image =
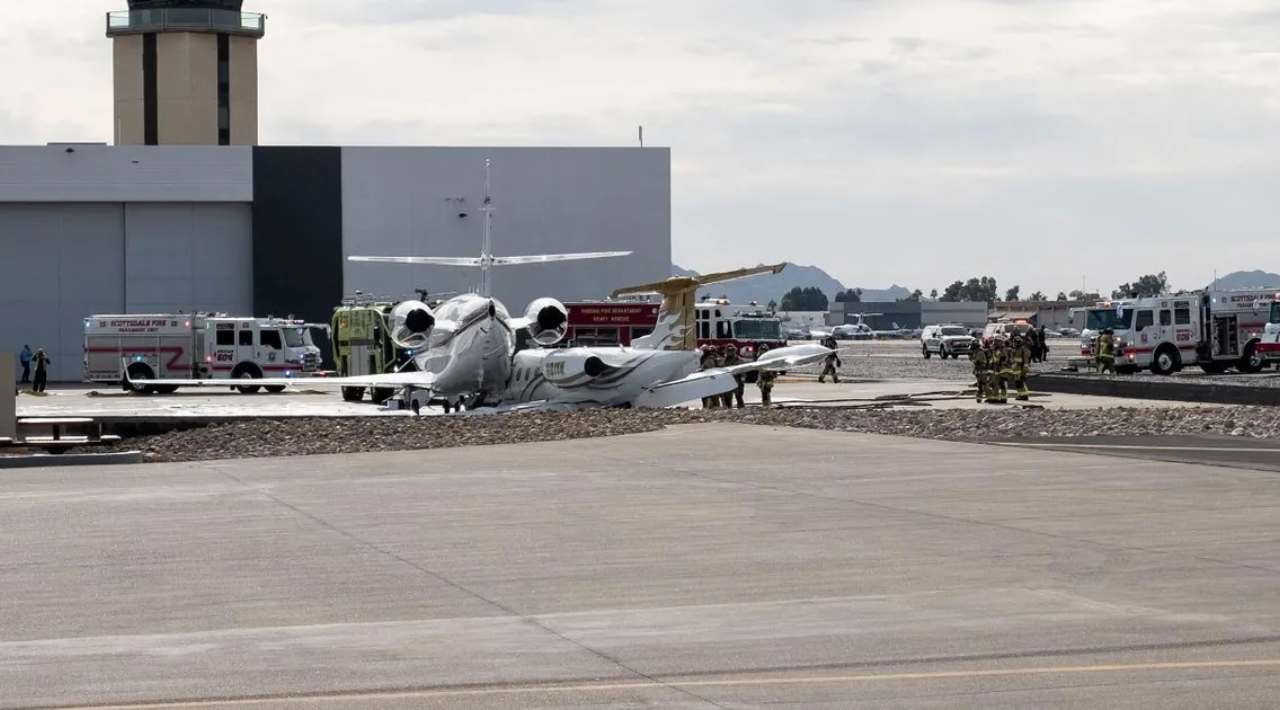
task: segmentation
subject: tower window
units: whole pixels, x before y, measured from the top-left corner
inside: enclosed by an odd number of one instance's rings
[[[158,145],[157,57],[157,35],[153,33],[143,34],[143,77],[144,99],[144,145]]]
[[[225,34],[218,34],[217,39],[217,50],[218,54],[217,73],[218,110],[217,114],[218,128],[218,145],[230,145],[230,111],[229,107],[230,99],[230,67],[229,36]]]

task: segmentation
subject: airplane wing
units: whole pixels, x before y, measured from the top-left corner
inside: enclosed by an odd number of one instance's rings
[[[657,383],[645,388],[634,404],[638,407],[657,408],[671,407],[686,402],[731,391],[738,385],[733,375],[762,370],[782,370],[819,362],[834,351],[820,345],[808,344],[775,349],[755,361],[730,367],[716,368],[696,372],[681,379]]]
[[[126,371],[126,382],[131,385],[152,386],[211,387],[225,388],[240,386],[280,386],[300,388],[317,388],[334,389],[344,387],[393,388],[410,386],[420,389],[430,389],[436,377],[434,373],[417,371],[347,377],[323,378],[305,378],[301,377],[281,378],[268,378],[247,380],[235,379],[157,379],[153,380],[129,379]]]
[[[753,371],[770,370],[779,371],[820,362],[833,352],[839,352],[817,344],[804,344],[774,349],[754,361],[719,369],[723,370],[732,374],[739,374]]]
[[[606,258],[626,256],[631,255],[632,251],[609,251],[602,252],[551,254],[499,257],[494,257],[492,264],[497,265],[510,265],[531,264],[568,261]]]
[[[418,265],[430,265],[476,267],[481,265],[480,258],[462,257],[425,257],[403,256],[350,256],[346,259],[350,262],[369,263],[384,263]]]

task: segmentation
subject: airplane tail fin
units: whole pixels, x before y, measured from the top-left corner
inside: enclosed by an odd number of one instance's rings
[[[651,334],[633,341],[633,347],[660,350],[693,350],[697,348],[696,312],[697,290],[701,287],[766,273],[779,274],[786,266],[785,262],[780,264],[759,266],[697,276],[680,276],[657,282],[618,289],[611,294],[615,299],[623,296],[657,293],[663,297],[655,329]]]

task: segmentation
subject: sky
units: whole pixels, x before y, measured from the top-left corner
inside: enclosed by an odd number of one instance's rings
[[[1217,272],[1280,267],[1280,0],[351,0],[248,0],[244,9],[268,13],[268,34],[260,46],[260,139],[265,144],[634,146],[642,123],[647,144],[672,148],[673,260],[703,272],[777,260],[819,265],[850,286],[942,289],[952,281],[985,274],[1030,291],[1109,290],[1142,274],[1165,270],[1175,288],[1203,287]],[[7,6],[0,33],[0,144],[39,144],[54,140],[109,140],[111,133],[111,57],[102,14],[125,0],[44,0]]]

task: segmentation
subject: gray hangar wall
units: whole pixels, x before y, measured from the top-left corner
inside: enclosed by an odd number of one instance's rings
[[[251,167],[249,151],[200,148],[136,148],[78,147],[72,152],[56,147],[0,148],[0,326],[0,348],[14,353],[24,344],[46,349],[52,359],[51,380],[76,381],[82,379],[83,319],[92,313],[215,310],[246,312],[252,308],[252,235],[250,225]]]
[[[670,150],[663,148],[377,148],[342,149],[343,257],[354,255],[478,256],[483,238],[484,159],[492,159],[492,192],[494,203],[493,249],[497,255],[632,250],[631,256],[602,261],[499,267],[493,275],[494,294],[517,314],[532,300],[545,295],[567,300],[605,297],[616,287],[668,278],[671,260]],[[478,286],[479,275],[475,269],[444,267],[343,263],[344,288],[392,298],[409,297],[417,287],[436,293],[469,291]]]

